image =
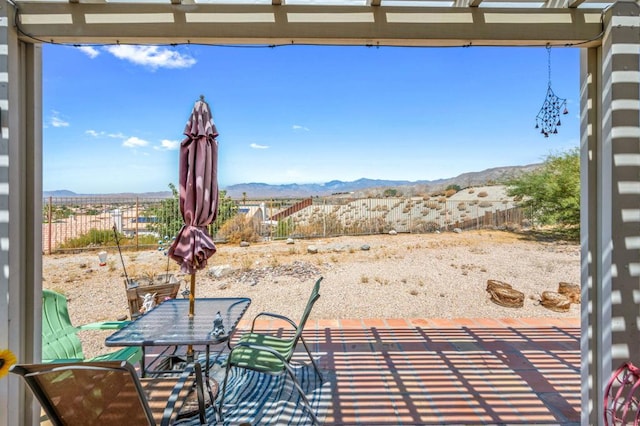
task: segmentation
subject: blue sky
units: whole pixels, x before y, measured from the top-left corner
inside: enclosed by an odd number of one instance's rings
[[[558,97],[566,98],[569,114],[563,116],[559,134],[544,138],[533,126],[546,94],[548,79],[546,48],[425,48],[317,46],[256,47],[172,46],[104,46],[82,47],[43,45],[43,190],[70,190],[80,194],[167,191],[169,183],[177,183],[178,146],[194,103],[202,93],[210,104],[219,133],[219,183],[222,188],[237,183],[321,183],[333,180],[353,181],[360,178],[406,180],[433,180],[500,166],[524,165],[543,161],[546,156],[579,146],[579,48],[554,48],[551,52],[552,89]]]

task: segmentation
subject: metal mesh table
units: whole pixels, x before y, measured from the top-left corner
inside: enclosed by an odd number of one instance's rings
[[[143,353],[141,367],[143,377],[148,372],[146,368],[146,348],[154,346],[159,347],[176,347],[189,345],[206,347],[207,367],[209,363],[209,354],[210,346],[220,344],[227,341],[251,303],[250,298],[195,298],[195,314],[193,318],[188,317],[189,303],[188,299],[169,299],[133,321],[114,333],[105,340],[105,346],[141,346]],[[221,314],[225,333],[218,335],[214,332],[214,319],[217,312]],[[209,371],[206,367],[205,374]]]

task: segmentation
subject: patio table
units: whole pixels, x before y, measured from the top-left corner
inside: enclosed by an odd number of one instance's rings
[[[147,312],[106,338],[105,346],[141,346],[143,354],[141,364],[141,373],[143,377],[153,371],[147,371],[146,362],[146,347],[174,347],[190,345],[206,347],[206,357],[207,367],[204,372],[208,380],[208,374],[210,358],[210,346],[226,342],[233,333],[238,323],[248,308],[251,302],[250,298],[195,298],[195,316],[189,319],[189,299],[169,299]],[[214,319],[217,312],[221,313],[225,333],[218,335],[214,334]]]

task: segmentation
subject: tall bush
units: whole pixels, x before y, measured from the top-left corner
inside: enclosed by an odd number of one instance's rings
[[[531,208],[534,220],[543,225],[554,225],[568,228],[575,234],[579,233],[580,217],[580,161],[578,148],[574,148],[563,153],[557,154],[550,154],[545,160],[542,167],[534,171],[512,178],[506,182],[508,195],[521,198],[520,206]]]

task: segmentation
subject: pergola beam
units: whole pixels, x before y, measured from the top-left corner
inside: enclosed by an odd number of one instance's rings
[[[579,44],[583,47],[598,44],[602,29],[600,9],[506,8],[451,7],[318,6],[186,4],[146,4],[97,3],[88,4],[19,2],[18,22],[22,39],[60,43],[159,44],[311,44],[418,46],[445,46],[494,45],[507,46],[530,45],[534,46]]]

